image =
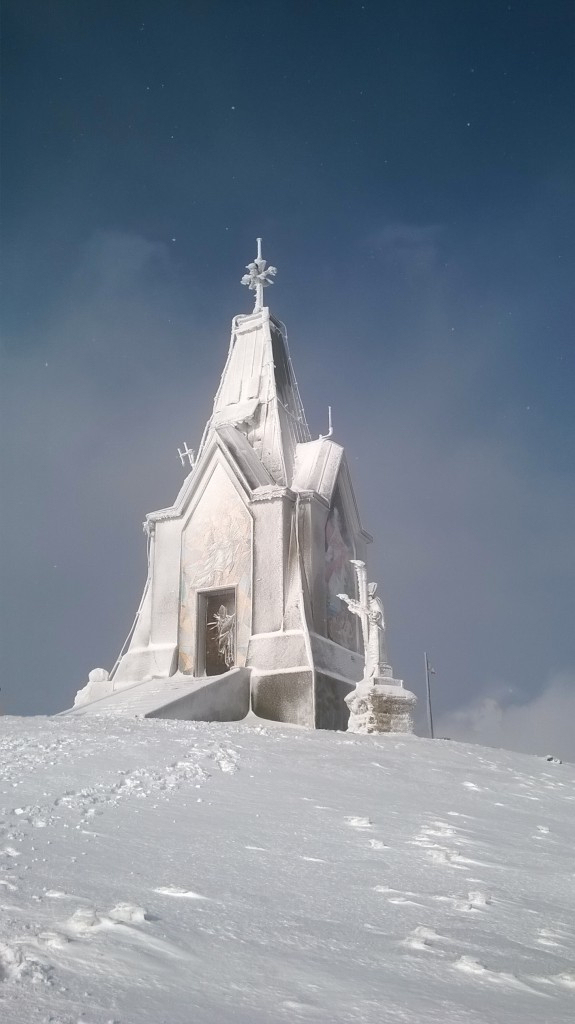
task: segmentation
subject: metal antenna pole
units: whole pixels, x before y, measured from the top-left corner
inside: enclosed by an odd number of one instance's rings
[[[264,288],[262,280],[258,279],[256,286],[256,295],[255,310],[261,310],[263,307],[263,288]],[[262,239],[257,237],[257,256],[256,261],[260,275],[261,273],[261,263],[263,262],[262,253]],[[265,268],[265,263],[263,265]]]
[[[433,739],[434,735],[432,711],[430,681],[430,669],[427,652],[424,652],[425,667],[426,685],[427,700],[428,720],[430,737]]]

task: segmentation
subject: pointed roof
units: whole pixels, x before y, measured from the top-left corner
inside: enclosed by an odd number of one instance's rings
[[[323,500],[328,506],[332,504],[336,487],[340,489],[341,498],[345,506],[348,518],[354,532],[361,535],[369,544],[374,539],[362,526],[344,448],[327,437],[321,437],[309,442],[297,444],[291,488],[297,492],[311,491]]]
[[[271,315],[268,307],[264,307],[247,316],[236,316],[233,321],[229,352],[214,403],[213,412],[207,424],[198,455],[200,459],[212,432],[226,426],[233,426],[244,435],[274,481],[279,485],[288,486],[292,478],[296,445],[311,439],[290,357],[285,326]]]
[[[262,258],[262,239],[257,238],[257,259],[246,266],[247,272],[240,281],[255,293],[255,305],[252,315],[236,316],[233,321],[229,352],[214,403],[213,412],[206,426],[198,455],[200,460],[214,432],[231,426],[244,436],[266,471],[276,485],[289,486],[292,478],[297,444],[311,440],[289,353],[286,327],[270,314],[269,308],[263,305],[264,288],[272,284],[277,271]]]

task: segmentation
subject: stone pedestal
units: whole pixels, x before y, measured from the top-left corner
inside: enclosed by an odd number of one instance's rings
[[[367,681],[363,680],[344,699],[350,711],[348,731],[360,734],[383,733],[411,733],[413,728],[412,713],[416,703],[415,695],[404,688],[400,680],[391,682],[385,677],[377,677]]]

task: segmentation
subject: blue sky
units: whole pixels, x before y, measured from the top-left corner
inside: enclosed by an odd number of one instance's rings
[[[558,731],[575,690],[574,592],[573,231],[573,9],[568,2],[351,2],[123,2],[6,0],[3,31],[3,480],[3,708],[11,713],[45,713],[65,707],[97,663],[110,668],[133,618],[146,569],[140,525],[145,513],[171,503],[181,480],[177,444],[198,442],[225,359],[231,316],[251,307],[239,280],[261,234],[266,256],[280,269],[268,303],[288,327],[292,356],[312,433],[325,431],[328,403],[333,406],[336,439],[347,449],[365,526],[375,536],[370,569],[385,594],[393,666],[411,688],[422,694],[424,648],[435,662],[437,715],[484,721],[484,702],[540,714],[542,694],[549,692]]]

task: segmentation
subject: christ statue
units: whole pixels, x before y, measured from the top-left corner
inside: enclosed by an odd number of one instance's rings
[[[365,563],[359,560],[352,560],[357,575],[359,596],[359,601],[344,594],[337,595],[348,607],[351,612],[360,618],[364,640],[365,661],[364,680],[370,680],[385,674],[384,669],[387,665],[387,657],[385,641],[385,631],[384,608],[381,600],[376,594],[377,584],[373,582],[367,583]]]

